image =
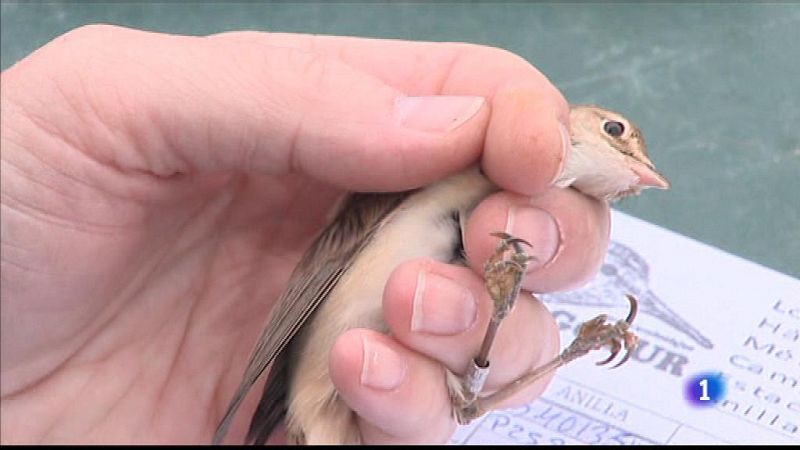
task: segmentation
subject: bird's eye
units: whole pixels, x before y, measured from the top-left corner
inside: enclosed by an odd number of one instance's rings
[[[616,121],[608,121],[604,123],[603,128],[606,133],[613,137],[618,137],[622,135],[625,129],[624,125],[620,122]]]

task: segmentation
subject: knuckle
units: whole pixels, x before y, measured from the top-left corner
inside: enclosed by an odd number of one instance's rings
[[[69,46],[70,47],[77,47],[85,51],[90,51],[100,43],[106,42],[110,40],[114,40],[122,33],[129,30],[120,26],[105,24],[88,24],[70,30],[55,39],[52,43],[55,47]]]
[[[59,36],[44,46],[31,57],[36,60],[44,72],[57,72],[57,76],[51,77],[55,80],[69,80],[71,75],[79,73],[87,74],[92,72],[85,69],[96,66],[101,60],[118,59],[121,54],[118,43],[121,34],[129,30],[118,26],[102,24],[91,24],[75,28]]]
[[[536,70],[530,62],[520,55],[510,50],[495,46],[469,43],[463,43],[460,50],[465,54],[473,54],[479,60],[488,60],[493,61],[493,64],[498,64],[505,69]]]

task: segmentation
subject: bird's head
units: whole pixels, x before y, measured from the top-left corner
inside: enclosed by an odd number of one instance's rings
[[[572,186],[589,195],[613,201],[626,196],[639,194],[643,189],[651,187],[662,189],[669,189],[669,182],[656,171],[648,156],[644,138],[639,128],[633,123],[620,114],[606,109],[591,105],[577,105],[570,108],[570,137],[572,148],[564,165],[564,170],[555,184],[562,187]]]

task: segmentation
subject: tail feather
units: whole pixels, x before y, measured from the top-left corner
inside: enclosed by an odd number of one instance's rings
[[[286,416],[286,399],[288,391],[289,360],[284,350],[283,355],[279,355],[275,360],[271,369],[259,404],[252,418],[248,433],[246,442],[255,445],[263,445],[278,425],[282,424]]]

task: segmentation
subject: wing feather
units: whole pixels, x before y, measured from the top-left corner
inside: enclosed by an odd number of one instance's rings
[[[411,192],[397,193],[364,193],[352,194],[347,198],[333,221],[321,233],[302,257],[290,278],[288,286],[273,309],[270,320],[264,329],[252,353],[244,375],[213,438],[213,443],[218,444],[222,441],[238,409],[249,391],[268,366],[273,364],[302,326],[336,286],[357,255],[388,216]],[[273,388],[265,391],[250,430],[257,430],[260,435],[271,433],[259,422],[259,417],[270,417],[274,421],[270,406],[281,402],[285,393]]]

